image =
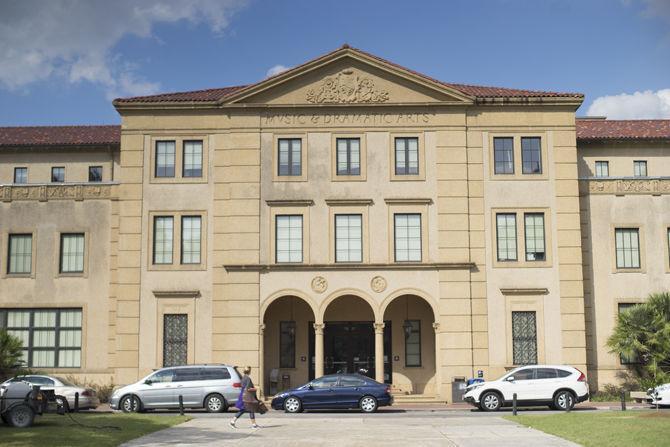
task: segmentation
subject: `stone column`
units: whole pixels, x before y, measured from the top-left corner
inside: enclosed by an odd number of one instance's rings
[[[259,362],[258,360],[259,367],[258,382],[260,385],[260,390],[259,397],[263,398],[268,395],[265,389],[264,366],[264,336],[265,324],[259,324]]]
[[[314,323],[313,326],[315,334],[315,378],[318,378],[324,375],[324,339],[323,337],[325,325],[324,323]]]
[[[375,379],[377,382],[384,383],[384,331],[385,323],[374,323],[375,337]]]

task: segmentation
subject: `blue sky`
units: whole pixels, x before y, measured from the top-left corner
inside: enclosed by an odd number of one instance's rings
[[[9,2],[0,3],[0,125],[32,125],[118,123],[120,119],[111,105],[110,98],[166,91],[191,90],[249,83],[263,79],[273,66],[292,67],[347,43],[444,81],[510,87],[584,92],[587,99],[577,114],[596,113],[622,118],[670,118],[670,0],[525,0],[432,1],[184,0],[102,1],[66,0]]]

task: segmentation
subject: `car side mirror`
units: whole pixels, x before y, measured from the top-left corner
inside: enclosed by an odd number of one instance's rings
[[[515,380],[514,376],[510,376],[505,379],[505,380],[509,382],[514,382]]]
[[[314,388],[312,384],[308,384],[308,387],[306,387],[310,390],[313,390]]]
[[[148,379],[144,381],[144,384],[148,385],[152,385],[152,383],[153,383],[151,379]]]

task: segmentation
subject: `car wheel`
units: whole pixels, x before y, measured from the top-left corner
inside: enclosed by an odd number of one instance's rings
[[[364,396],[359,403],[360,410],[366,413],[372,413],[376,411],[378,407],[378,405],[377,401],[374,397],[370,396]]]
[[[125,413],[135,413],[140,411],[140,399],[133,395],[127,395],[120,400],[119,406],[121,410]]]
[[[27,405],[22,404],[12,407],[9,411],[8,418],[11,425],[18,428],[24,428],[28,427],[32,425],[35,417],[33,410]]]
[[[499,394],[495,392],[490,391],[484,393],[480,398],[480,408],[484,411],[497,411],[502,405],[501,398]]]
[[[299,398],[295,397],[296,396],[291,396],[286,399],[284,403],[284,410],[289,413],[298,413],[302,411],[302,404]]]
[[[59,407],[62,407],[65,412],[69,412],[70,411],[69,406],[69,404],[66,398],[62,396],[56,396],[55,399],[56,402]]]
[[[222,412],[226,410],[226,406],[225,399],[221,395],[217,394],[210,394],[205,400],[205,407],[208,413],[218,413]]]
[[[554,405],[558,410],[569,411],[573,408],[575,404],[575,400],[574,395],[571,391],[563,390],[557,393],[554,398]]]

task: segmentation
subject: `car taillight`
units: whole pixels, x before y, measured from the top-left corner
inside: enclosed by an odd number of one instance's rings
[[[234,388],[241,388],[242,386],[241,382],[234,382],[233,385]]]
[[[577,370],[580,374],[580,375],[578,379],[579,382],[586,382],[586,377],[584,373],[577,369]]]
[[[389,386],[387,387],[385,392],[388,394],[390,394],[391,390],[391,387]]]
[[[81,394],[81,396],[85,397],[89,397],[93,396],[93,394],[92,390],[84,390]]]

